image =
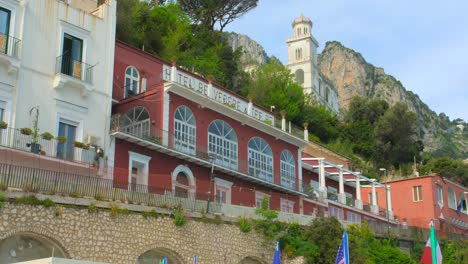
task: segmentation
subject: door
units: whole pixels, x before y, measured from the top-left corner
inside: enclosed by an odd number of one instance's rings
[[[66,138],[66,142],[57,144],[57,157],[60,158],[69,160],[73,160],[74,158],[74,148],[73,144],[75,140],[77,126],[62,122],[59,122],[59,131],[58,136],[62,136]]]
[[[0,52],[7,54],[8,48],[9,29],[10,25],[10,18],[11,14],[9,10],[0,7]]]
[[[83,41],[80,39],[72,36],[68,34],[64,34],[63,44],[62,59],[62,73],[72,76],[76,78],[81,79],[81,74],[82,68],[81,70],[82,55]]]

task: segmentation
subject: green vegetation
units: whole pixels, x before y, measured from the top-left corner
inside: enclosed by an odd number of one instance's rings
[[[246,233],[247,233],[251,232],[252,228],[252,224],[251,224],[250,220],[244,217],[239,217],[238,222],[239,228],[241,232]]]
[[[4,193],[1,193],[0,191],[0,207],[1,209],[4,205],[5,199]]]
[[[175,209],[173,213],[174,215],[174,223],[177,227],[181,227],[185,225],[187,222],[187,215],[185,211],[181,209]]]
[[[43,206],[47,208],[52,207],[56,205],[52,200],[48,198],[44,200],[39,200],[36,196],[32,195],[27,196],[17,197],[14,201],[14,203],[18,204],[35,205],[39,205]]]
[[[88,206],[88,213],[93,214],[98,212],[98,208],[96,204],[94,203],[90,203]]]
[[[464,185],[464,186],[468,186],[468,164],[461,160],[454,160],[447,157],[440,158],[433,158],[428,160],[426,164],[418,167],[418,168],[423,175],[433,173],[438,173],[445,177],[458,182]]]
[[[150,211],[146,211],[142,212],[142,216],[145,218],[153,218],[157,219],[159,216],[159,215],[154,209]]]

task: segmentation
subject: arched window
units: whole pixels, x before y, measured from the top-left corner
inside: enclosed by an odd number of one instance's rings
[[[195,198],[195,192],[196,188],[195,183],[195,179],[191,170],[187,166],[183,165],[178,165],[172,173],[172,180],[173,192],[176,197],[189,198]]]
[[[293,189],[295,189],[295,161],[293,156],[291,152],[287,150],[283,150],[281,154],[281,159],[280,163],[281,167],[281,184],[286,187]]]
[[[149,136],[150,132],[150,120],[148,111],[143,107],[136,107],[127,111],[121,118],[120,126],[121,124],[120,130],[125,133],[133,135],[138,137],[142,137]]]
[[[187,106],[181,106],[176,109],[174,116],[174,140],[175,148],[180,151],[190,154],[195,154],[196,130],[196,124],[194,116],[192,112]]]
[[[295,78],[297,83],[302,84],[304,83],[304,71],[301,69],[297,69],[299,70],[296,70],[295,74]]]
[[[249,174],[258,178],[271,182],[273,182],[273,155],[272,151],[270,147],[266,141],[259,137],[254,137],[249,141],[248,148],[248,156],[249,170]]]
[[[306,26],[304,29],[304,34],[307,34],[308,32],[308,28]]]
[[[228,168],[237,169],[238,159],[237,155],[238,151],[237,137],[235,132],[233,128],[227,123],[221,120],[214,120],[210,125],[208,129],[208,144],[209,142],[208,150],[209,154],[215,154],[216,156],[215,163]]]
[[[299,59],[302,59],[302,48],[300,48],[299,51]]]
[[[448,204],[449,208],[456,209],[457,207],[456,196],[454,190],[452,188],[448,188]]]
[[[125,98],[131,97],[132,96],[138,94],[139,79],[139,75],[138,71],[135,67],[131,66],[128,66],[125,72]]]

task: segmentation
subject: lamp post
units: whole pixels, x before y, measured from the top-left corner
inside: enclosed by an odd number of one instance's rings
[[[216,159],[216,154],[212,153],[209,154],[209,159],[211,162],[211,168],[209,184],[208,196],[207,203],[206,213],[209,213],[210,204],[211,200],[212,192],[212,185],[214,174],[214,167]]]

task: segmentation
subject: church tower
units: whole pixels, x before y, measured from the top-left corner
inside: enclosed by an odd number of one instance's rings
[[[293,32],[293,36],[287,39],[288,49],[288,67],[295,76],[297,82],[303,86],[304,92],[305,94],[309,94],[313,93],[318,84],[318,79],[317,54],[318,42],[312,35],[312,28],[313,24],[310,19],[302,15],[295,19],[292,24]]]

